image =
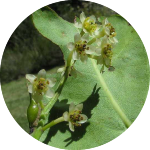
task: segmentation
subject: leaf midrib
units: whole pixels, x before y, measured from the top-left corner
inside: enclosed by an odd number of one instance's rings
[[[95,61],[96,60],[90,59],[94,69],[97,75],[96,75],[98,79],[98,80],[102,86],[103,88],[103,89],[108,97],[108,98],[113,106],[113,107],[120,117],[126,126],[128,128],[131,124],[130,120],[129,120],[120,107],[113,96],[108,87],[103,77],[102,78],[102,74],[101,74],[99,69]]]

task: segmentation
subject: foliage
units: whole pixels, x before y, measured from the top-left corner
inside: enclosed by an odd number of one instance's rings
[[[146,98],[149,84],[149,69],[148,60],[144,46],[135,30],[121,17],[117,17],[109,17],[108,19],[113,25],[117,33],[117,38],[119,42],[114,49],[114,54],[112,60],[112,65],[116,68],[114,72],[105,69],[105,74],[99,74],[100,68],[93,59],[89,59],[85,65],[79,61],[75,63],[75,68],[82,73],[82,76],[77,76],[77,78],[69,77],[65,84],[59,100],[60,102],[55,104],[50,113],[50,120],[55,117],[60,117],[65,110],[66,112],[66,104],[73,102],[77,104],[83,102],[84,106],[83,112],[88,115],[89,121],[81,127],[76,129],[77,131],[73,133],[68,130],[65,123],[51,128],[45,132],[39,140],[50,145],[61,148],[78,149],[83,149],[90,148],[104,144],[110,141],[118,136],[126,130],[126,127],[119,113],[118,107],[121,108],[131,122],[135,120],[142,108]],[[41,34],[60,46],[64,55],[65,61],[68,56],[69,52],[66,46],[69,42],[73,42],[73,38],[76,31],[74,26],[60,18],[53,10],[45,8],[47,9],[37,10],[33,15],[33,21],[36,27]],[[65,37],[60,42],[60,35]],[[53,29],[54,24],[57,28]]]
[[[39,104],[40,112],[37,119],[37,110],[35,114],[32,106],[30,110],[29,109],[28,118],[31,126],[35,120],[38,119],[38,123],[35,127],[31,136],[35,139],[45,144],[67,150],[73,149],[87,149],[107,144],[120,136],[135,122],[144,106],[148,91],[150,78],[149,77],[149,63],[143,42],[135,29],[120,15],[116,15],[107,17],[114,34],[117,33],[118,42],[113,48],[108,47],[110,53],[113,49],[113,53],[109,59],[112,60],[113,70],[102,67],[104,72],[100,74],[101,66],[98,62],[99,55],[94,56],[94,52],[98,52],[96,47],[93,54],[88,53],[83,53],[88,57],[88,61],[84,63],[75,57],[77,51],[81,54],[86,48],[87,52],[90,48],[85,46],[86,43],[92,46],[91,42],[95,48],[99,37],[102,40],[101,34],[96,35],[91,41],[87,43],[88,40],[83,42],[79,36],[87,37],[83,31],[88,31],[81,29],[81,32],[72,24],[63,19],[67,13],[74,12],[74,9],[80,8],[84,9],[86,5],[85,1],[81,2],[81,7],[79,7],[78,1],[72,2],[66,6],[69,8],[73,3],[75,7],[68,12],[61,6],[59,11],[63,14],[62,18],[54,11],[46,6],[37,10],[32,13],[33,21],[35,27],[42,35],[60,47],[62,51],[65,62],[65,66],[58,71],[63,73],[60,75],[56,74],[44,76],[42,72],[37,80],[32,75],[28,75],[28,80],[32,86],[28,85],[28,89],[34,99],[38,98],[34,94],[42,95],[36,103]],[[55,93],[52,98],[45,95],[48,85],[52,87],[49,80],[45,80],[52,76],[57,78],[57,83],[54,87]],[[82,22],[85,29],[92,30],[88,23],[89,20],[95,25],[95,21],[91,21],[93,17],[92,18],[87,20],[88,28],[84,26],[84,21]],[[97,48],[105,49],[100,40]],[[100,12],[94,9],[96,16],[101,16]],[[108,23],[106,23],[101,33],[108,27]],[[73,71],[80,74],[73,76]],[[109,62],[107,66],[105,63],[105,67],[111,67]],[[105,39],[110,38],[109,32]],[[57,8],[57,4],[52,5]],[[80,128],[81,123],[85,123]],[[81,114],[82,110],[85,115]],[[91,14],[90,10],[87,14]],[[42,44],[40,48],[44,48]],[[100,17],[104,20],[105,17]],[[70,20],[71,17],[68,15]],[[41,56],[40,54],[37,58]]]

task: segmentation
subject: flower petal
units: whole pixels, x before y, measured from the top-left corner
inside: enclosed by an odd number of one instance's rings
[[[34,93],[33,91],[32,98],[37,102],[35,103],[39,103],[43,98],[43,95],[41,95],[37,93]]]
[[[109,22],[107,18],[104,20],[104,24],[107,25]]]
[[[63,68],[59,68],[57,71],[57,73],[61,73],[61,76],[63,76],[65,72],[66,67],[61,67]]]
[[[96,22],[96,18],[93,14],[91,17],[90,15],[90,19],[91,19],[95,22]]]
[[[69,107],[69,112],[71,112],[75,110],[75,104],[73,103],[71,103]]]
[[[82,114],[79,115],[84,118],[83,119],[83,120],[77,122],[81,124],[82,124],[86,122],[88,119],[88,117],[86,115]]]
[[[84,27],[83,30],[85,33],[89,33],[88,32]]]
[[[100,47],[97,47],[95,50],[96,54],[100,55],[102,50]]]
[[[108,43],[108,39],[106,35],[102,38],[101,45],[101,47],[104,48]]]
[[[88,59],[88,56],[86,55],[81,55],[80,58],[83,63],[86,63]]]
[[[50,78],[52,79],[48,79],[49,83],[49,87],[53,87],[56,83],[57,80],[54,78]]]
[[[86,18],[85,14],[84,13],[83,11],[80,15],[80,19],[82,23],[83,23]]]
[[[63,117],[65,121],[69,121],[69,113],[67,111],[63,113]]]
[[[81,36],[78,32],[74,37],[74,41],[75,43],[81,40]]]
[[[101,46],[101,39],[96,39],[96,42],[98,46]]]
[[[86,51],[86,54],[93,54],[94,52],[90,49]]]
[[[82,111],[83,107],[83,103],[79,104],[75,107],[75,111],[76,110]]]
[[[100,32],[101,31],[97,30],[94,32],[95,36],[98,36]]]
[[[45,69],[43,69],[39,71],[37,76],[39,77],[37,78],[46,78],[46,73]]]
[[[28,85],[28,92],[31,93],[32,93],[32,86],[33,88],[32,84],[28,84],[27,87]]]
[[[69,120],[69,127],[72,132],[74,132],[74,126]]]
[[[49,87],[45,95],[46,97],[51,98],[54,96],[54,91],[52,91]]]
[[[96,49],[95,46],[91,45],[89,47],[89,50],[84,51],[87,53],[85,54],[93,54],[94,53]]]
[[[82,28],[82,23],[76,22],[75,21],[74,26],[77,28]]]
[[[59,68],[57,71],[57,73],[62,73],[65,69],[65,67],[61,67],[63,68]]]
[[[74,43],[72,42],[70,42],[70,44],[69,42],[67,46],[70,51],[72,51],[75,47]]]
[[[119,42],[118,41],[114,36],[113,39],[115,44]]]
[[[89,40],[89,33],[85,33],[82,37],[81,40],[84,41],[88,42]]]
[[[110,29],[107,27],[105,27],[105,33],[106,35],[110,35]]]
[[[31,74],[26,74],[26,78],[30,83],[34,83],[33,82],[36,78],[37,77]]]
[[[79,59],[79,55],[76,50],[73,52],[73,60],[78,60]]]

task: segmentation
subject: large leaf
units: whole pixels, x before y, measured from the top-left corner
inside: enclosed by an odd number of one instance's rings
[[[125,131],[126,127],[112,105],[111,100],[115,100],[131,122],[135,120],[142,108],[144,104],[148,90],[149,84],[149,68],[147,55],[141,40],[135,30],[121,17],[111,17],[107,19],[112,23],[116,30],[117,34],[117,38],[119,42],[114,49],[114,53],[112,61],[115,71],[113,72],[106,70],[104,74],[100,74],[100,66],[98,66],[94,60],[90,59],[85,65],[79,61],[76,62],[75,66],[78,71],[83,73],[76,78],[69,77],[64,87],[59,100],[50,112],[50,120],[54,119],[61,116],[63,112],[67,110],[70,103],[73,102],[77,104],[83,102],[84,106],[83,112],[89,117],[89,121],[79,128],[78,127],[73,134],[66,123],[62,123],[53,127],[49,130],[45,131],[40,140],[45,143],[59,148],[72,149],[85,149],[95,147],[111,141]],[[69,42],[73,40],[73,35],[77,32],[74,26],[60,18],[56,13],[50,9],[44,9],[43,11],[39,10],[33,14],[33,22],[41,34],[60,46],[63,52],[65,58],[67,58],[69,52],[65,45]],[[67,36],[64,40],[60,36],[63,31]],[[51,19],[51,23],[47,21]]]
[[[39,31],[39,32],[43,34],[43,36],[47,38],[52,40],[52,41],[58,45],[63,45],[67,43],[69,42],[67,41],[72,41],[74,38],[74,33],[78,32],[77,29],[72,26],[72,24],[66,21],[61,18],[52,10],[47,7],[44,7],[43,9],[36,11],[33,15],[33,19],[35,26]],[[46,27],[45,25],[46,23]]]

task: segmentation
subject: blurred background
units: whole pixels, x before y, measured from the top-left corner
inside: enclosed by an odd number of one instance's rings
[[[25,74],[35,74],[41,69],[46,69],[50,73],[55,73],[60,66],[64,65],[63,55],[59,47],[47,39],[42,36],[34,27],[32,20],[32,14],[19,25],[11,36],[5,48],[2,59],[1,64],[0,75],[2,92],[7,106],[10,112],[14,118],[18,123],[25,131],[29,132],[28,124],[26,115],[26,111],[29,104],[29,96],[27,90],[25,78]],[[83,10],[87,16],[94,15],[97,17],[102,16],[111,16],[117,13],[108,8],[104,6],[94,3],[85,1],[75,0],[71,0],[69,1],[64,1],[57,3],[55,3],[48,6],[52,8],[56,13],[64,19],[68,21],[73,23],[74,17],[77,16],[79,17],[80,14]]]

